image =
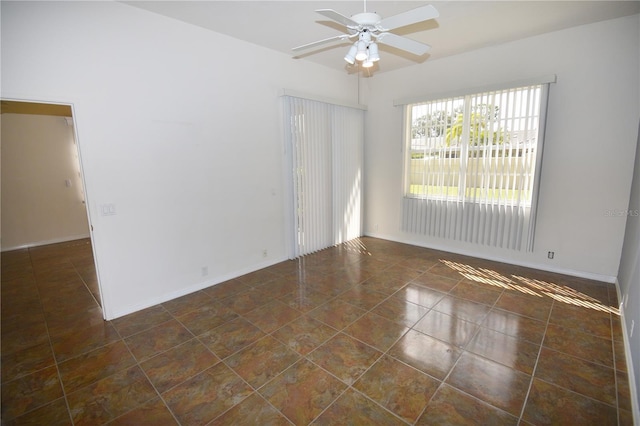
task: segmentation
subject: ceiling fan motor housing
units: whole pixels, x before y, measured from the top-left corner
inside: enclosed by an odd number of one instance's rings
[[[382,19],[382,17],[375,13],[371,12],[362,12],[364,13],[359,13],[352,16],[351,19],[359,24],[359,26],[351,29],[357,30],[366,29],[376,31],[376,26]]]

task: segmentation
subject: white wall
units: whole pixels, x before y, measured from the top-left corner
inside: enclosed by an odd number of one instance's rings
[[[371,131],[366,135],[365,158],[365,234],[374,236],[584,276],[614,282],[618,270],[626,218],[607,215],[607,211],[627,210],[640,109],[639,90],[639,16],[635,15],[538,36],[433,61],[366,79],[363,84],[364,103],[368,105],[367,122]],[[402,107],[393,107],[393,100],[524,79],[548,74],[557,74],[557,83],[551,86],[535,248],[532,254],[484,247],[404,233],[401,229],[402,169]],[[548,250],[556,252],[553,260],[546,259]]]
[[[89,237],[89,231],[78,160],[78,152],[75,143],[73,126],[68,125],[65,117],[6,113],[1,116],[1,143],[2,155],[1,176],[1,213],[2,251]]]
[[[278,91],[283,88],[357,102],[356,78],[196,27],[115,2],[1,2],[2,97],[18,99],[60,101],[73,104],[90,213],[106,317],[111,319],[285,259],[282,146]],[[101,215],[104,204],[114,204],[116,215]],[[202,267],[208,267],[208,276],[202,276]],[[268,258],[262,258],[263,249],[268,250]]]
[[[627,358],[632,363],[628,371],[633,372],[631,386],[635,380],[636,398],[632,399],[635,418],[640,418],[640,371],[640,129],[639,127],[635,161],[635,165],[630,199],[628,209],[624,211],[626,218],[625,235],[619,271],[618,275],[619,295],[622,304],[621,309],[628,346],[627,351]]]

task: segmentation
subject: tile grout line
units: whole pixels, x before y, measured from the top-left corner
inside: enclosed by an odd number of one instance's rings
[[[342,330],[338,330],[336,334],[327,341],[342,333],[348,337],[352,338],[381,353],[381,354],[366,370],[362,372],[354,382],[355,383],[361,378],[386,356],[406,366],[430,377],[433,377],[425,373],[395,358],[388,354],[390,349],[412,329],[412,327],[407,327],[405,323],[402,325],[408,329],[392,343],[385,351],[381,351],[367,343],[359,339],[344,332],[349,327],[363,317],[368,314],[376,315],[373,310],[390,299],[403,288],[411,282],[411,280],[405,281],[403,285],[385,298],[347,325]],[[381,408],[395,417],[408,424],[412,424],[419,419],[422,412],[419,414],[414,422],[408,422],[404,419],[400,417],[395,413],[372,399],[364,393],[353,387],[353,383],[351,384],[347,384],[347,388],[342,393],[342,394],[326,407],[314,420],[315,421],[321,416],[323,412],[327,410],[344,394],[350,389],[369,400],[377,406]],[[430,308],[427,310],[416,323],[428,313],[432,309]],[[323,368],[323,367],[314,363],[316,365],[333,376],[334,375]],[[352,287],[360,285],[367,280],[365,279]],[[336,299],[343,292],[333,297]],[[374,290],[370,290],[381,294],[385,294]],[[359,306],[351,304],[351,305],[361,309]],[[402,262],[400,261],[394,264],[394,266]],[[344,383],[342,380],[334,376],[339,380]],[[433,378],[437,381],[439,379]]]
[[[513,337],[500,331],[493,330],[483,325],[488,314],[495,309],[503,310],[496,307],[497,303],[505,292],[507,288],[503,287],[500,291],[499,295],[489,308],[489,311],[485,314],[480,322],[476,323],[472,321],[468,321],[474,323],[477,327],[472,336],[466,343],[464,347],[460,347],[462,352],[454,364],[454,366],[450,369],[442,383],[452,387],[457,390],[465,394],[470,396],[474,399],[501,411],[517,419],[517,417],[501,408],[497,407],[490,403],[452,385],[445,383],[464,354],[467,353],[512,369],[516,371],[521,371],[515,368],[494,360],[483,355],[477,354],[470,350],[469,351],[469,346],[484,329],[492,331],[509,337]],[[464,279],[463,278],[452,288],[446,293],[448,295],[488,306],[484,303],[462,297],[457,296],[451,293]],[[456,315],[447,314],[443,312],[443,314],[458,318]],[[519,314],[507,310],[506,312],[519,315]],[[467,321],[461,318],[460,319],[464,321]],[[542,347],[541,343],[539,346]],[[526,402],[526,397],[524,402]]]
[[[552,313],[555,307],[556,301],[552,299],[552,303],[546,321],[545,328],[536,359],[533,369],[531,373],[531,377],[528,389],[525,396],[518,420],[519,423],[523,421],[523,418],[529,398],[533,385],[535,379],[535,375],[543,348],[544,343],[547,336],[547,333]]]
[[[207,425],[211,424],[217,419],[221,417],[250,397],[254,394],[263,400],[281,416],[288,422],[293,425],[294,423],[258,391],[291,368],[300,362],[304,357],[289,347],[279,339],[272,335],[274,332],[287,325],[306,314],[296,309],[301,315],[294,319],[284,324],[274,331],[267,333],[243,315],[231,308],[227,308],[239,316],[234,319],[240,318],[248,323],[264,334],[264,336],[262,336],[223,358],[220,357],[214,352],[196,336],[197,339],[212,353],[219,359],[221,363],[244,382],[253,391],[240,401],[228,408],[206,423]],[[261,340],[270,337],[277,342],[283,345],[286,349],[299,355],[298,359],[275,376],[271,378],[258,387],[254,386],[241,376],[228,364],[227,360],[242,351],[257,344]],[[279,300],[279,298],[275,298],[267,302],[267,304],[275,300]],[[261,307],[257,307],[245,313],[246,314]],[[250,287],[254,289],[259,287]],[[221,323],[218,327],[223,326]],[[199,334],[200,336],[206,332]]]
[[[213,355],[218,361],[215,365],[224,361],[219,357],[190,330],[176,315],[161,304],[160,304],[167,313],[191,335],[191,338],[181,343],[163,351],[159,352],[143,361],[147,361],[160,355],[194,340],[203,345],[207,351]],[[140,361],[134,356],[126,342],[125,343],[131,354],[136,361],[139,367],[156,392],[159,398],[167,409],[178,425],[182,424],[179,419],[165,399],[160,391],[159,391],[142,366]],[[165,390],[165,393],[181,385],[207,370],[213,366],[209,366],[197,372],[180,382]],[[183,313],[185,315],[205,305],[199,305],[199,306],[190,311]],[[214,298],[209,295],[205,292],[202,292],[205,294],[213,301],[215,302]],[[161,324],[169,322],[169,319]],[[147,331],[155,327],[150,327]]]
[[[446,383],[446,381],[453,371],[466,351],[466,346],[477,336],[480,331],[480,325],[476,323],[477,328],[474,332],[472,337],[468,341],[463,348],[459,348],[461,352],[443,379],[441,380],[439,385],[417,418],[416,422],[423,416],[427,409],[429,405],[435,396],[445,385],[450,386],[459,391],[461,391],[467,394],[467,393],[454,387]],[[444,294],[454,297],[450,292],[457,287],[464,279],[460,279],[457,284],[450,289]],[[433,311],[435,307],[445,296],[444,296],[433,305],[422,317],[421,319],[425,317],[429,312]],[[420,333],[422,332],[413,328],[417,325],[420,321],[419,319],[410,329]],[[445,342],[433,336],[429,336],[443,342],[451,345],[457,347],[457,346],[447,342]],[[485,401],[483,401],[471,395],[474,399],[481,401],[486,404],[489,404]],[[494,303],[494,307],[497,302],[499,296]],[[445,313],[441,314],[449,315]],[[435,310],[437,312],[441,312],[436,310]],[[484,322],[484,316],[483,319]]]
[[[177,417],[151,379],[141,364],[155,357],[163,354],[188,342],[197,338],[175,315],[160,304],[159,304],[165,312],[169,314],[171,318],[167,320],[131,334],[124,338],[116,326],[112,326],[125,346],[135,363],[135,366],[138,367],[154,390],[157,396],[167,409],[179,426],[181,424]],[[140,361],[133,353],[126,339],[149,331],[154,328],[172,321],[174,320],[184,327],[191,336],[188,340],[172,347],[153,354],[153,355]],[[147,403],[153,400],[152,398],[110,420],[107,423],[111,422],[133,411]],[[198,374],[202,373],[205,369],[188,378],[169,389],[171,389],[185,382]],[[219,359],[214,353],[213,355]]]
[[[136,366],[142,373],[156,393],[157,396],[167,409],[178,425],[181,424],[178,419],[164,399],[159,391],[144,369],[142,368],[141,363],[134,355],[129,346],[116,327],[114,327],[120,338],[134,361]],[[155,398],[151,398],[128,411],[119,415],[119,416],[113,418],[106,422],[106,424],[111,423],[116,420],[137,409],[149,402]],[[124,369],[130,368],[129,366]]]
[[[355,337],[349,335],[343,332],[344,330],[357,321],[366,315],[370,313],[378,306],[383,303],[387,300],[391,298],[392,295],[396,293],[399,289],[393,293],[381,301],[377,303],[374,307],[366,311],[351,322],[346,325],[341,331],[332,326],[323,322],[312,317],[308,317],[317,320],[333,329],[335,332],[334,334],[308,353],[304,355],[298,354],[302,357],[294,363],[262,386],[260,387],[266,386],[270,382],[278,377],[291,368],[295,365],[301,362],[303,359],[311,363],[337,380],[342,383],[346,385],[346,387],[343,392],[339,395],[324,408],[312,421],[313,422],[318,418],[327,410],[343,395],[350,389],[351,389],[374,403],[375,405],[380,407],[394,416],[400,419],[404,422],[407,423],[405,420],[400,418],[399,416],[373,400],[365,394],[354,388],[353,389],[353,384],[346,384],[343,380],[336,376],[332,373],[316,363],[312,360],[306,357],[311,354],[321,346],[338,335],[343,334],[348,337],[352,338],[361,343],[381,353],[381,355],[374,361],[372,365],[368,367],[365,371],[361,373],[355,381],[362,377],[388,353],[389,349],[407,333],[405,332],[402,336],[398,337],[390,347],[385,352],[381,351],[365,342],[363,342]],[[343,291],[337,294],[308,312],[301,314],[305,315],[314,310],[319,308],[324,305],[334,300],[342,300],[338,299],[340,295],[352,288],[361,285],[366,279],[356,284],[352,285]],[[268,334],[273,337],[289,349],[286,343],[282,342],[273,335],[273,333],[281,328],[294,321],[295,319],[285,324],[284,324],[279,328]],[[345,301],[345,302],[357,308],[362,309],[362,308],[356,305],[351,304]],[[274,407],[278,412],[282,414],[281,411]],[[255,390],[262,397],[258,390],[259,388]],[[407,331],[411,328],[407,327]],[[250,321],[245,318],[245,320]],[[411,368],[415,368],[410,366],[409,366]],[[252,323],[254,326],[256,325]]]
[[[67,394],[60,371],[58,359],[54,350],[51,334],[49,330],[49,326],[42,301],[42,296],[36,275],[31,252],[31,248],[28,248],[29,258],[35,285],[38,293],[38,298],[43,317],[49,344],[57,374],[59,383],[61,389],[68,415],[72,425],[73,426],[75,423],[70,406]],[[29,411],[29,412],[33,411],[39,407]],[[20,415],[26,414],[25,412]]]
[[[261,394],[259,390],[266,386],[277,378],[281,376],[287,371],[296,365],[304,361],[308,362],[315,366],[339,382],[346,385],[345,389],[324,408],[315,418],[311,420],[310,424],[318,418],[342,396],[352,386],[347,384],[341,379],[323,367],[307,357],[308,355],[312,353],[324,344],[338,335],[342,333],[342,331],[325,322],[307,315],[311,312],[332,301],[337,299],[342,292],[333,296],[328,294],[326,295],[331,297],[312,309],[306,312],[299,311],[302,315],[293,320],[286,323],[277,329],[269,333],[234,353],[237,353],[253,345],[259,340],[261,340],[269,336],[273,338],[284,346],[289,350],[294,352],[301,357],[278,374],[257,388],[251,386],[256,394],[263,399],[281,415],[288,421],[293,424],[290,419]],[[334,332],[331,336],[322,342],[316,347],[307,353],[303,355],[291,348],[284,342],[280,339],[272,335],[282,328],[302,317],[306,316],[332,329]],[[244,320],[248,322],[263,332],[265,331],[243,316],[242,316]],[[234,355],[230,354],[225,360]],[[354,322],[360,318],[359,316]],[[233,370],[230,366],[228,367]]]
[[[439,382],[437,387],[416,418],[411,424],[416,424],[424,414],[427,408],[435,396],[444,384],[447,377],[451,372],[459,360],[459,356],[458,358],[445,377],[441,380],[408,364],[402,360],[397,359],[389,355],[395,360],[428,376],[434,379]],[[429,307],[422,305],[418,304],[416,305],[421,306],[428,310],[422,315],[420,317],[412,326],[408,327],[407,326],[408,330],[398,339],[394,343],[387,351],[388,352],[401,338],[405,336],[411,331],[422,333],[414,328],[423,319],[431,312],[435,309],[434,308],[445,296],[439,299],[439,300]],[[410,283],[433,290],[440,291],[419,283],[414,282],[415,278],[404,284],[400,289],[399,289],[391,295],[398,293],[402,288],[406,287]],[[441,292],[446,295],[449,295],[451,290],[457,286],[462,280],[461,278],[453,287],[446,292]],[[438,264],[436,263],[430,267],[426,270],[421,272],[420,276],[428,272],[434,266]],[[436,338],[432,336],[428,337]]]
[[[75,264],[71,261],[70,262],[76,274],[82,282],[88,292],[96,303],[96,304],[102,311],[102,303],[99,301],[97,299],[87,284],[83,276],[79,273]]]

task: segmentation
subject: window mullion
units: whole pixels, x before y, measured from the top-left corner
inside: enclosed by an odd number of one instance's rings
[[[458,184],[458,200],[466,201],[465,192],[466,194],[466,174],[468,162],[470,138],[472,102],[472,97],[468,95],[464,97],[462,134],[460,140],[459,154],[460,158],[460,164]]]

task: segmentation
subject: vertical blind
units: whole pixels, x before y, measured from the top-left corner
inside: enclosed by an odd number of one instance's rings
[[[292,96],[283,96],[287,186],[289,191],[290,244],[289,257],[296,258],[361,236],[362,180],[364,125],[364,112],[360,109]]]
[[[406,105],[407,154],[405,158],[405,196],[403,202],[403,231],[515,250],[532,250],[538,185],[540,173],[548,83],[509,88]]]

